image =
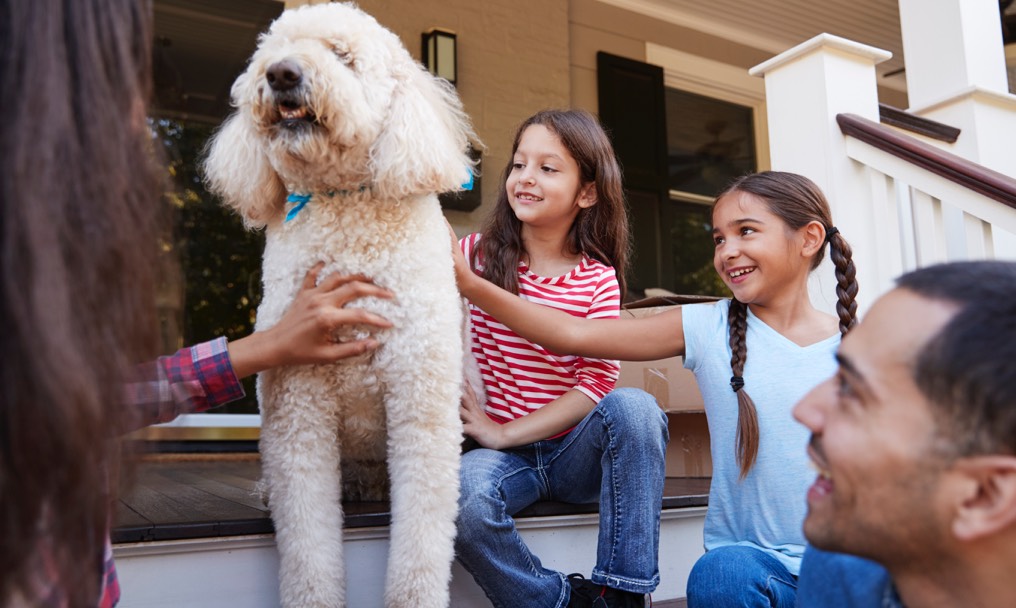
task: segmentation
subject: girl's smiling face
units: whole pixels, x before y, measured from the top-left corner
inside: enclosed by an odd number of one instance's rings
[[[532,124],[524,130],[513,157],[512,166],[506,181],[506,190],[510,206],[523,224],[533,227],[570,226],[581,208],[588,207],[595,203],[595,190],[592,184],[582,185],[579,166],[556,134],[542,124]]]
[[[737,300],[747,304],[765,304],[785,290],[796,289],[805,281],[810,270],[810,258],[802,255],[804,239],[800,231],[791,230],[781,218],[772,213],[764,200],[752,194],[735,190],[722,196],[713,207],[714,268]]]

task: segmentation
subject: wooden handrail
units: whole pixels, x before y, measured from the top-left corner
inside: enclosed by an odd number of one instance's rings
[[[982,166],[865,118],[852,114],[838,114],[836,119],[842,133],[857,139],[978,193],[1016,209],[1016,179]]]
[[[954,143],[961,133],[961,129],[909,113],[904,110],[879,102],[879,116],[882,123],[890,125],[948,143]]]

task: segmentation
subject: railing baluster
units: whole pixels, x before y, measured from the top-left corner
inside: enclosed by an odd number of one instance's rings
[[[895,179],[895,191],[899,221],[902,271],[910,271],[916,269],[918,265],[917,260],[917,247],[916,242],[914,213],[911,194],[911,186],[897,179]]]
[[[946,261],[946,236],[943,218],[941,201],[922,191],[911,188],[911,195],[914,217],[914,228],[917,260],[918,266],[925,266]]]
[[[866,173],[869,177],[873,207],[873,227],[875,235],[874,243],[878,250],[878,259],[884,261],[877,269],[879,284],[891,283],[895,277],[901,275],[903,264],[903,245],[901,241],[901,231],[895,179],[888,175],[868,166]]]
[[[963,213],[963,226],[966,244],[966,259],[990,259],[995,257],[991,225],[977,217],[968,213]]]

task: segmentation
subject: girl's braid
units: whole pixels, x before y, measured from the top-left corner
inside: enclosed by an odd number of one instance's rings
[[[838,299],[836,307],[841,334],[845,335],[856,323],[856,314],[857,308],[856,297],[858,290],[858,284],[856,280],[856,270],[852,258],[852,248],[837,230],[829,235],[830,258],[834,264],[837,281],[836,291]]]
[[[740,469],[740,477],[743,479],[751,469],[757,457],[759,444],[759,430],[757,409],[751,398],[744,389],[743,371],[746,360],[747,305],[731,298],[728,314],[729,324],[729,343],[731,350],[731,368],[733,375],[731,379],[731,386],[737,396],[738,404],[738,425],[735,450]]]

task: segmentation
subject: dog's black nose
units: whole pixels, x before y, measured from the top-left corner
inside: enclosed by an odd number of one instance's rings
[[[269,66],[266,72],[266,78],[270,87],[276,91],[284,91],[289,90],[297,86],[302,81],[302,72],[299,66],[293,60],[285,59]]]

